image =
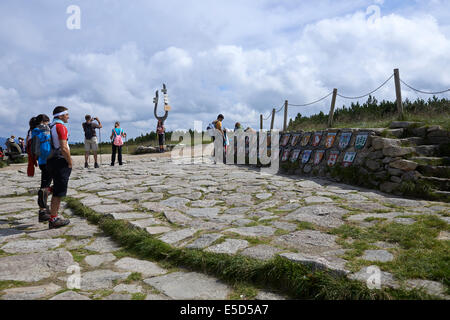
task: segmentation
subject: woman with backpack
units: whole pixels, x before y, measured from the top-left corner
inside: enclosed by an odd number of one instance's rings
[[[52,191],[51,185],[52,177],[47,168],[47,159],[51,152],[51,137],[49,124],[51,119],[45,114],[42,114],[36,117],[36,121],[37,127],[31,131],[31,135],[30,152],[33,156],[37,156],[38,165],[41,171],[41,182],[40,189],[38,192],[39,218],[39,222],[46,222],[51,218],[47,206],[47,200],[48,196]]]
[[[31,153],[31,149],[32,131],[36,128],[39,123],[37,121],[37,117],[32,117],[29,121],[29,129],[27,133],[26,142],[26,152],[28,156],[28,159],[27,174],[29,177],[33,177],[35,172],[35,167],[37,167],[38,166],[36,157]]]
[[[116,155],[116,150],[118,154],[118,159],[119,165],[122,165],[122,152],[123,140],[126,136],[126,134],[121,127],[120,129],[120,124],[119,122],[115,122],[115,127],[112,131],[111,137],[110,138],[112,141],[112,149],[111,166],[114,166]]]

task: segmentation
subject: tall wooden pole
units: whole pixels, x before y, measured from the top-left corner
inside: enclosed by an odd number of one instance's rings
[[[260,118],[260,129],[262,132],[263,128],[263,116],[261,113]]]
[[[333,125],[333,121],[335,105],[336,101],[337,94],[337,90],[336,87],[333,91],[332,102],[331,101],[331,106],[329,114],[328,123],[328,128],[331,128]]]
[[[285,101],[284,116],[284,122],[283,131],[286,132],[287,130],[287,126],[288,110],[288,100]]]
[[[395,83],[396,95],[398,114],[399,120],[403,120],[404,116],[403,111],[402,100],[401,87],[400,80],[399,69],[394,69],[394,75]]]
[[[272,117],[270,130],[273,130],[274,126],[275,115],[276,113],[276,109],[274,108],[272,112]]]

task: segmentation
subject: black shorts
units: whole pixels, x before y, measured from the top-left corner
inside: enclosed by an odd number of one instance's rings
[[[68,184],[72,169],[68,167],[67,161],[63,158],[53,158],[47,161],[47,169],[49,173],[53,180],[53,196],[62,197],[66,196],[67,192]]]
[[[47,165],[45,164],[41,165],[39,165],[39,167],[41,171],[41,188],[46,188],[50,187],[52,180],[52,178],[49,172],[48,173]]]
[[[165,144],[165,134],[158,134],[159,141],[159,145],[162,146]]]

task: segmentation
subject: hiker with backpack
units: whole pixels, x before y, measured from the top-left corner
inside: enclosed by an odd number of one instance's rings
[[[38,165],[37,158],[31,151],[32,135],[32,130],[38,125],[37,121],[37,117],[32,117],[29,121],[29,128],[26,139],[26,152],[28,156],[27,175],[27,176],[32,177],[34,176],[35,171],[35,167],[39,166]]]
[[[112,151],[111,162],[111,166],[114,166],[116,155],[116,150],[118,154],[118,160],[120,167],[123,163],[122,162],[122,152],[123,140],[126,136],[126,134],[120,126],[120,125],[119,121],[115,122],[115,127],[116,128],[112,129],[112,133],[110,138],[112,141]]]
[[[217,136],[219,132],[221,137],[223,142],[223,146],[225,146],[225,134],[222,127],[222,123],[225,117],[221,114],[219,114],[217,118],[218,119],[214,121],[208,125],[207,130],[208,134],[212,137],[213,142],[215,142],[216,134]],[[215,156],[215,149],[214,147],[213,156],[214,158]]]
[[[50,212],[49,229],[59,228],[68,225],[70,221],[58,216],[58,212],[60,207],[61,198],[66,196],[68,184],[72,169],[72,161],[70,153],[70,149],[68,143],[68,131],[66,124],[69,119],[68,109],[62,106],[58,106],[53,111],[53,121],[50,125],[51,145],[51,152],[49,158],[47,158],[47,169],[53,181],[53,192],[51,202]]]
[[[32,135],[30,152],[33,157],[37,157],[39,167],[41,171],[41,184],[38,193],[39,217],[38,222],[45,222],[50,220],[50,213],[47,204],[48,195],[52,193],[51,182],[52,182],[52,178],[47,168],[47,160],[50,156],[51,152],[51,134],[49,124],[50,120],[48,116],[44,114],[42,114],[36,117],[36,122],[39,123],[37,127],[33,129],[31,133]]]
[[[98,142],[96,134],[96,128],[101,129],[102,125],[100,121],[97,117],[93,118],[89,115],[86,115],[85,118],[86,122],[82,124],[83,129],[85,134],[85,139],[84,143],[85,149],[85,168],[88,168],[88,161],[90,154],[91,149],[94,157],[94,167],[99,168],[98,161],[97,163],[97,158]],[[97,120],[97,123],[94,123],[93,120]]]

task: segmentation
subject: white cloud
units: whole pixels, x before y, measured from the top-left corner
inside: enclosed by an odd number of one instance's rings
[[[176,2],[169,2],[168,7],[160,11],[173,18],[169,29],[162,28],[156,33],[143,32],[145,41],[133,33],[129,33],[129,40],[124,40],[126,32],[111,25],[112,30],[117,32],[117,43],[112,43],[113,35],[107,33],[99,44],[93,44],[90,37],[83,38],[76,33],[67,33],[67,37],[81,37],[83,41],[72,46],[72,50],[61,53],[62,44],[46,51],[46,55],[35,60],[12,45],[0,58],[0,136],[10,135],[7,125],[25,131],[29,117],[42,112],[49,114],[55,105],[68,105],[71,112],[71,138],[82,140],[81,125],[86,113],[99,117],[108,129],[118,119],[131,137],[155,130],[156,122],[153,116],[153,98],[155,90],[160,89],[163,82],[167,84],[172,108],[166,125],[168,129],[191,128],[194,120],[203,120],[204,126],[222,112],[225,116],[225,126],[231,129],[236,121],[259,127],[259,113],[268,114],[274,107],[279,108],[286,98],[292,103],[306,103],[323,96],[336,87],[342,95],[356,95],[370,91],[384,81],[397,66],[404,80],[420,89],[439,89],[450,86],[450,76],[443,66],[450,65],[450,37],[443,22],[428,14],[386,14],[372,22],[364,11],[374,1],[360,1],[360,11],[344,14],[352,6],[345,0],[340,7],[328,1],[319,2],[316,7],[292,1],[278,2],[266,1],[259,5],[247,1],[234,16],[230,16],[237,8],[235,3],[227,2],[218,10],[196,2],[184,5],[185,15],[179,17],[171,10]],[[289,116],[294,118],[297,112],[307,115],[321,111],[328,112],[329,99],[319,104],[305,108],[290,108]],[[319,7],[327,9],[328,16],[301,26],[305,19],[305,12],[317,11]],[[392,82],[376,94],[377,98],[396,99]],[[89,22],[83,24],[82,32],[96,34],[98,27],[91,30]],[[282,112],[276,115],[276,126],[281,127]],[[209,18],[200,19],[208,10],[212,10]],[[338,99],[338,106],[349,102]],[[89,9],[81,6],[85,17]],[[405,96],[417,97],[405,90]],[[155,15],[153,22],[158,23],[160,18]],[[67,39],[61,36],[61,42],[66,43]],[[329,14],[334,9],[339,15]]]

